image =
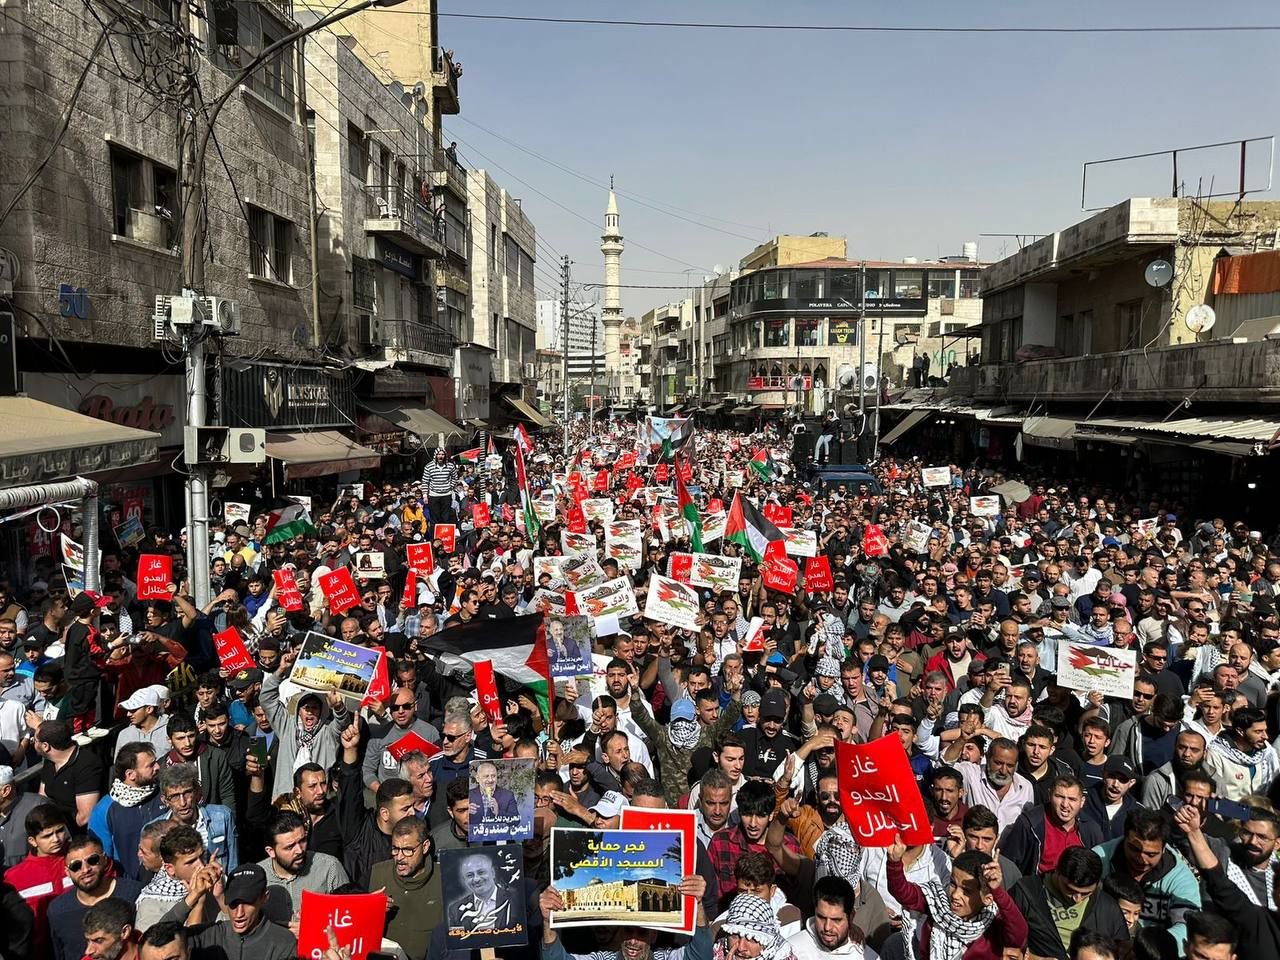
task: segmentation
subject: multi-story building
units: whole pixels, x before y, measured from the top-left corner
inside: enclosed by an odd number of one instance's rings
[[[691,298],[653,308],[642,315],[639,323],[641,332],[648,349],[649,403],[661,407],[670,407],[683,400],[691,391],[692,384],[678,378],[678,369],[681,335],[693,328],[693,303]]]
[[[597,304],[572,300],[569,304],[569,320],[566,328],[561,322],[561,300],[544,299],[537,302],[537,346],[563,352],[567,341],[568,373],[570,384],[577,382],[588,384],[594,380],[599,387],[605,382],[605,358],[603,330]]]

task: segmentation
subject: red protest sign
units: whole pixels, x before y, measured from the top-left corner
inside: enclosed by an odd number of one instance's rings
[[[386,652],[385,647],[375,646],[371,648],[380,652],[380,657],[375,667],[375,671],[365,696],[361,703],[362,707],[377,702],[384,702],[390,698],[391,692]]]
[[[431,543],[411,543],[407,545],[406,552],[409,570],[427,577],[434,572],[434,557]]]
[[[810,592],[830,592],[835,588],[829,558],[825,555],[818,555],[807,559],[804,574],[805,589]]]
[[[452,524],[436,524],[434,531],[434,537],[440,540],[442,545],[442,549],[447,553],[451,554],[455,552],[457,531],[456,525]]]
[[[172,581],[172,557],[165,555],[142,554],[139,558],[137,580],[137,597],[138,601],[157,600],[169,600],[171,596],[167,588]]]
[[[654,476],[655,483],[666,483],[668,480],[669,473],[667,464],[661,463],[655,467]]]
[[[607,492],[609,487],[609,471],[606,469],[602,469],[596,472],[594,480],[594,490],[597,492]]]
[[[626,807],[622,809],[620,829],[642,831],[674,831],[682,834],[682,875],[691,877],[696,871],[697,846],[696,835],[696,811]],[[695,927],[697,900],[694,896],[683,896],[683,921],[681,925],[671,928],[687,933],[692,933]]]
[[[868,557],[882,556],[888,554],[888,539],[880,527],[874,524],[867,524],[864,532],[862,545],[864,555]]]
[[[708,502],[707,509],[707,513],[712,514],[720,513],[725,511],[724,502],[718,498],[711,498]]]
[[[515,518],[514,508],[509,504],[504,503],[501,508],[502,518],[504,522],[512,522]]]
[[[785,541],[781,540],[767,542],[762,557],[762,562],[766,563],[772,560],[782,560],[787,558],[787,554],[785,548]]]
[[[742,645],[742,652],[762,652],[764,648],[764,641],[763,618],[758,616],[750,620]]]
[[[406,735],[387,747],[387,751],[397,762],[401,762],[406,755],[416,751],[430,757],[440,752],[440,747],[431,743],[414,731],[410,731]]]
[[[898,736],[891,734],[866,744],[836,742],[836,760],[841,805],[851,832],[860,845],[866,847],[886,847],[892,844],[896,833],[901,832],[907,846],[931,843],[933,839],[930,821],[909,760]]]
[[[572,503],[567,506],[565,511],[567,528],[572,533],[586,533],[587,528],[585,515],[581,507],[578,503]]]
[[[670,556],[669,567],[669,576],[674,579],[686,584],[690,583],[691,578],[693,557],[691,553],[674,553]]]
[[[286,612],[298,612],[304,609],[304,600],[295,578],[292,570],[278,569],[271,572],[276,589],[276,600]]]
[[[320,576],[320,586],[324,596],[328,599],[331,613],[339,615],[360,604],[360,596],[351,572],[348,568],[341,568]]]
[[[491,513],[488,504],[478,503],[472,505],[471,510],[474,526],[477,528],[487,527],[491,525]]]
[[[792,509],[778,504],[769,503],[764,506],[763,511],[765,518],[769,520],[776,525],[782,527],[791,527],[794,525],[792,521]]]
[[[415,571],[409,570],[406,574],[405,586],[401,602],[401,606],[406,609],[410,609],[417,606],[417,575]]]
[[[576,594],[572,591],[566,591],[565,595],[565,616],[577,616],[581,614],[576,598]]]
[[[568,474],[567,481],[569,487],[574,493],[580,497],[582,493],[585,493],[585,480],[580,472],[575,471]]]
[[[238,630],[233,626],[213,635],[216,651],[221,667],[231,675],[243,670],[253,669],[256,665],[245,644]]]
[[[765,586],[770,589],[789,594],[794,592],[798,582],[799,572],[797,564],[788,557],[773,558],[764,562],[761,567],[762,579]]]
[[[488,660],[474,662],[474,669],[477,697],[486,714],[492,724],[500,724],[504,722],[501,700],[498,691],[492,662]]]
[[[339,948],[349,948],[351,960],[366,960],[369,953],[380,950],[387,910],[387,896],[382,893],[333,895],[304,890],[302,894],[296,955],[303,958],[320,957],[329,949],[328,930],[333,929]]]

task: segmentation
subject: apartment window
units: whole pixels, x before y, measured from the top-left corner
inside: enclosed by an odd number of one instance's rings
[[[939,273],[930,272],[928,276],[928,298],[933,299],[943,298],[948,299],[954,298],[956,294],[956,284],[954,272]]]
[[[819,331],[820,321],[815,318],[796,319],[796,346],[801,347],[815,347],[820,345],[820,336]]]
[[[235,3],[231,0],[209,0],[205,14],[212,25],[214,57],[219,66],[235,70],[253,60],[258,54],[290,32],[283,22],[274,17],[266,5]],[[278,51],[272,58],[245,81],[246,86],[280,111],[292,117],[295,111],[294,92],[294,51],[291,46]]]
[[[1140,345],[1142,334],[1142,319],[1143,299],[1139,298],[1116,305],[1116,326],[1118,338],[1116,349],[1122,350],[1135,348]]]
[[[504,271],[507,278],[514,282],[518,281],[519,259],[519,249],[514,239],[509,236],[504,235]]]
[[[373,310],[376,302],[376,283],[374,270],[370,261],[362,258],[353,258],[352,262],[353,272],[353,301],[356,307],[363,310]]]
[[[837,301],[842,300],[853,302],[859,297],[858,285],[860,277],[860,271],[850,270],[832,270],[830,276],[830,292],[829,296]]]
[[[532,291],[534,287],[534,259],[522,250],[519,251],[520,261],[520,288]]]
[[[497,249],[497,235],[498,229],[496,224],[491,224],[489,234],[488,253],[488,257],[490,264],[490,272],[493,272]]]
[[[293,223],[260,208],[249,206],[250,258],[250,272],[254,277],[274,280],[284,283],[291,283],[291,263],[293,236]]]
[[[899,270],[894,273],[894,299],[918,299],[923,297],[922,279],[923,275],[922,271],[916,270]]]
[[[824,296],[823,272],[818,270],[795,270],[794,297],[801,300],[820,299]]]
[[[981,276],[980,271],[969,270],[965,270],[960,272],[959,298],[963,299],[976,298],[980,296],[980,280]]]
[[[768,300],[778,299],[780,295],[780,287],[779,283],[780,277],[779,273],[775,271],[769,271],[764,275],[763,282],[763,299]]]
[[[347,172],[362,183],[364,182],[367,174],[367,143],[364,133],[353,123],[347,122]]]
[[[176,245],[173,214],[176,195],[176,176],[173,170],[111,144],[110,149],[113,201],[113,234],[166,249]]]

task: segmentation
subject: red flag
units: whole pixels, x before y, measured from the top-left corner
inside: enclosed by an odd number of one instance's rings
[[[144,554],[139,557],[137,578],[136,579],[138,601],[155,600],[169,600],[171,596],[168,590],[169,584],[173,582],[172,565],[172,557],[168,555]]]
[[[391,687],[387,662],[388,657],[385,647],[377,646],[370,648],[379,651],[380,656],[375,668],[374,675],[360,706],[367,706],[377,702],[385,702],[391,698]],[[409,574],[411,580],[413,575]]]
[[[433,536],[441,541],[442,548],[446,554],[451,554],[455,552],[457,531],[456,524],[436,524],[433,532]]]
[[[339,948],[349,948],[351,960],[366,960],[370,952],[376,952],[381,946],[387,908],[387,896],[381,893],[330,895],[304,890],[302,894],[297,945],[297,957],[320,957],[329,947],[327,930],[333,929]]]
[[[908,846],[933,843],[932,827],[916,780],[902,742],[895,733],[866,744],[836,742],[836,761],[841,805],[851,831],[862,847],[887,847],[893,843],[897,832],[901,832]]]
[[[434,572],[434,557],[431,543],[425,542],[408,544],[406,550],[409,570],[427,577]]]
[[[474,672],[477,696],[491,724],[495,725],[504,723],[504,717],[501,700],[498,691],[492,661],[482,660],[474,663]]]
[[[324,596],[329,600],[331,614],[340,615],[360,604],[360,596],[350,569],[341,568],[320,576],[320,586]]]
[[[804,584],[807,592],[829,592],[835,589],[829,559],[825,554],[808,558],[805,566],[804,575]]]
[[[471,506],[471,511],[474,525],[477,529],[487,527],[491,525],[491,515],[489,505],[482,503],[476,503]]]
[[[242,670],[254,669],[257,665],[249,652],[238,630],[234,627],[229,627],[213,636],[215,647],[219,660],[220,666],[232,675]]]
[[[272,572],[276,590],[276,600],[286,612],[298,612],[303,610],[305,606],[303,597],[299,588],[292,570],[278,569]]]

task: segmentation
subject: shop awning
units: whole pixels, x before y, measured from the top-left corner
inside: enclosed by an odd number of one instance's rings
[[[507,395],[503,395],[501,399],[522,418],[537,428],[544,428],[552,426],[553,422],[545,417],[537,410],[521,398]]]
[[[267,433],[267,456],[284,462],[286,479],[326,476],[351,471],[377,468],[381,459],[377,452],[355,442],[335,431],[315,431],[304,433]]]
[[[1046,416],[1028,417],[1022,424],[1022,434],[1024,443],[1034,446],[1067,451],[1074,450],[1074,439],[1078,421]]]
[[[730,412],[734,415],[752,415],[756,413],[759,407],[757,404],[746,404],[735,408]]]
[[[151,463],[157,456],[160,434],[119,425],[26,397],[0,396],[0,486],[29,484]]]
[[[404,405],[397,403],[370,403],[362,405],[368,410],[397,426],[426,440],[442,434],[446,436],[464,436],[466,431],[437,412],[423,405]]]
[[[934,411],[930,410],[916,410],[907,414],[905,418],[891,429],[879,442],[883,445],[893,444],[907,432],[933,415]]]

